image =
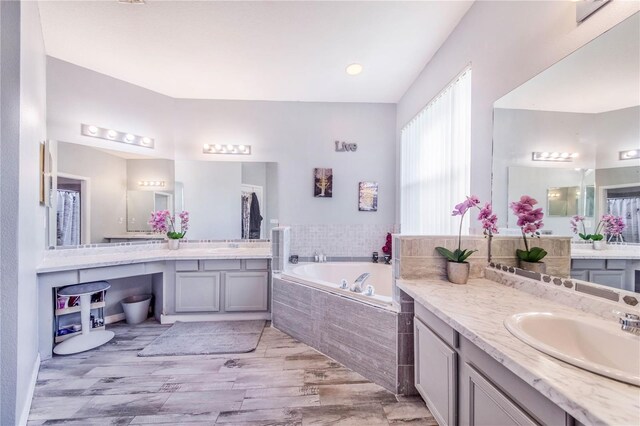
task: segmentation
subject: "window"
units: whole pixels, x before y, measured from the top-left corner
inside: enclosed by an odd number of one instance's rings
[[[452,207],[470,194],[470,117],[471,95],[471,69],[468,68],[437,96],[410,122],[401,130],[401,231],[405,234],[415,234],[451,235],[458,233],[459,219],[451,216]],[[468,222],[462,228],[468,230]],[[468,214],[464,219],[468,221]]]

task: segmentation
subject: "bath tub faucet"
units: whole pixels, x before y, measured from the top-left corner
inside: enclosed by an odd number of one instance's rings
[[[370,273],[364,273],[355,279],[354,283],[350,289],[352,292],[361,293],[364,291],[364,284],[366,280],[370,277]]]

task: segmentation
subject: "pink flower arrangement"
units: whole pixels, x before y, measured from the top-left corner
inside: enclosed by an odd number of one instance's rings
[[[585,217],[578,215],[573,216],[570,222],[571,226],[573,232],[578,234],[580,238],[586,241],[592,240],[593,241],[600,241],[604,239],[604,234],[609,235],[610,238],[614,237],[619,238],[624,230],[625,228],[625,223],[622,217],[609,214],[604,214],[595,229],[594,234],[587,234],[585,228],[584,223]],[[582,228],[581,234],[578,229],[579,224]]]
[[[546,256],[547,252],[543,249],[539,247],[535,247],[529,248],[527,236],[534,237],[540,237],[539,231],[544,225],[543,221],[544,215],[542,208],[534,208],[538,201],[527,195],[522,195],[519,201],[511,202],[509,206],[518,219],[517,224],[521,230],[525,246],[525,250],[516,250],[518,259],[529,262],[538,262]]]
[[[491,203],[486,203],[484,207],[480,208],[480,212],[477,219],[481,222],[484,235],[492,236],[494,234],[498,233],[497,222],[498,218],[493,212]]]
[[[464,263],[469,256],[478,250],[461,250],[461,236],[463,219],[468,210],[474,207],[478,208],[480,212],[477,219],[481,221],[485,235],[491,236],[498,232],[497,225],[497,217],[492,211],[492,207],[490,203],[486,203],[484,207],[479,207],[480,201],[477,196],[472,195],[466,198],[466,200],[456,205],[452,212],[452,216],[460,216],[460,223],[458,239],[458,248],[453,252],[443,247],[436,247],[436,250],[449,261],[459,263]]]
[[[176,217],[171,215],[171,213],[167,210],[160,210],[151,213],[150,219],[148,222],[154,232],[161,233],[165,233],[169,239],[182,239],[185,235],[189,226],[189,212],[183,211],[178,214],[178,218],[180,219],[180,232],[176,232]]]

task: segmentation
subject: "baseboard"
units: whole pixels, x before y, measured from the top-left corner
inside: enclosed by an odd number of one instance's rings
[[[169,315],[161,314],[161,324],[172,324],[177,321],[184,322],[213,321],[245,320],[271,320],[271,313],[267,312],[259,312],[257,313],[233,313],[211,314],[177,314]]]
[[[18,421],[18,426],[25,426],[27,423],[30,410],[34,394],[41,361],[40,354],[38,353],[35,361],[33,366],[32,373],[27,392],[27,398],[24,405]]]
[[[124,313],[120,313],[118,314],[110,315],[104,317],[105,323],[106,324],[110,324],[125,320],[125,315]]]

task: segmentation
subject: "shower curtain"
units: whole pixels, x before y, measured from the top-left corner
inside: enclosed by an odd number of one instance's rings
[[[77,191],[61,190],[57,190],[57,246],[80,245],[80,195]]]
[[[622,198],[608,198],[608,210],[611,214],[622,217],[626,225],[622,235],[625,242],[634,243],[640,242],[640,197],[626,197]]]
[[[242,196],[241,200],[242,206],[242,230],[241,239],[248,239],[250,232],[250,216],[251,206],[252,194],[247,192],[242,192]]]

